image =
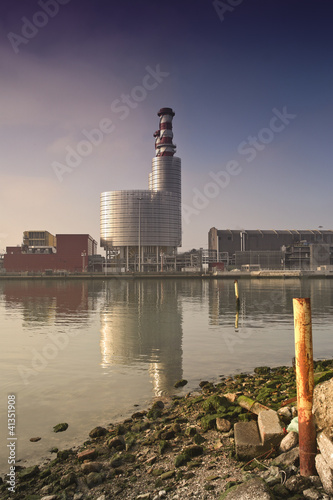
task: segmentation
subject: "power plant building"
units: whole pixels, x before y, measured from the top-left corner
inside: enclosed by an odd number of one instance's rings
[[[163,269],[164,256],[174,256],[174,266],[176,266],[177,247],[181,247],[182,241],[181,216],[181,159],[175,156],[176,147],[173,143],[172,121],[175,114],[171,108],[162,108],[158,113],[159,119],[159,129],[155,133],[155,156],[152,161],[152,169],[149,175],[148,184],[148,190],[129,190],[105,192],[101,194],[100,229],[100,244],[106,251],[108,265],[116,269],[124,269],[128,271],[157,271]]]

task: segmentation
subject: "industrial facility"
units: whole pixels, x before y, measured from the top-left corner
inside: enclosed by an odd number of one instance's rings
[[[181,212],[181,159],[175,156],[176,147],[173,143],[172,121],[175,114],[171,108],[161,108],[158,113],[159,119],[159,129],[155,133],[155,156],[152,161],[152,170],[149,174],[148,185],[148,190],[129,190],[105,192],[101,194],[100,225],[100,244],[106,251],[108,270],[146,272],[176,269],[176,261],[177,249],[182,243]]]
[[[233,266],[240,270],[281,269],[328,270],[333,266],[333,230],[273,230],[233,230],[227,229],[219,230],[214,227],[208,232],[208,251],[211,259],[224,263],[224,267]]]
[[[97,255],[97,243],[89,234],[58,234],[54,236],[47,231],[25,231],[23,237],[23,244],[19,246],[7,247],[3,260],[3,267],[7,273],[18,272],[41,272],[51,274],[55,272],[84,272],[90,269],[94,266]]]

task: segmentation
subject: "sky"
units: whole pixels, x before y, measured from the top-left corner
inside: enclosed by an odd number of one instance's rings
[[[52,233],[89,233],[99,242],[100,192],[125,189],[148,189],[148,176],[155,151],[153,134],[158,128],[158,109],[170,106],[175,112],[173,127],[177,154],[182,160],[183,250],[208,246],[208,230],[213,226],[222,229],[333,229],[332,162],[333,70],[332,60],[333,32],[331,24],[333,4],[326,0],[172,0],[167,2],[123,0],[1,0],[0,12],[0,253],[5,247],[21,244],[24,230],[47,230]]]

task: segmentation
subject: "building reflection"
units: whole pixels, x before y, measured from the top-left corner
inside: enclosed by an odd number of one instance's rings
[[[42,323],[52,324],[63,319],[68,323],[83,323],[87,321],[90,312],[97,308],[98,297],[102,290],[102,282],[98,283],[85,281],[43,280],[33,281],[22,280],[18,281],[7,281],[3,283],[1,287],[7,313],[12,309],[21,311],[24,326],[31,324]]]
[[[112,366],[119,365],[137,364],[139,370],[142,366],[142,362],[149,365],[148,371],[152,381],[154,394],[158,396],[170,391],[176,381],[182,378],[183,374],[182,363],[182,339],[183,335],[182,324],[182,314],[181,287],[176,280],[143,280],[127,281],[123,280],[115,282],[113,280],[105,283],[105,303],[101,310],[101,364],[106,370]]]

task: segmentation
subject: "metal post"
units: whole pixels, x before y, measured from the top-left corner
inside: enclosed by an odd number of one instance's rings
[[[316,451],[316,434],[312,410],[314,382],[313,361],[312,331],[310,298],[293,298],[295,342],[295,353],[296,375],[298,415],[299,433],[300,475],[305,476],[316,475],[315,461]]]

